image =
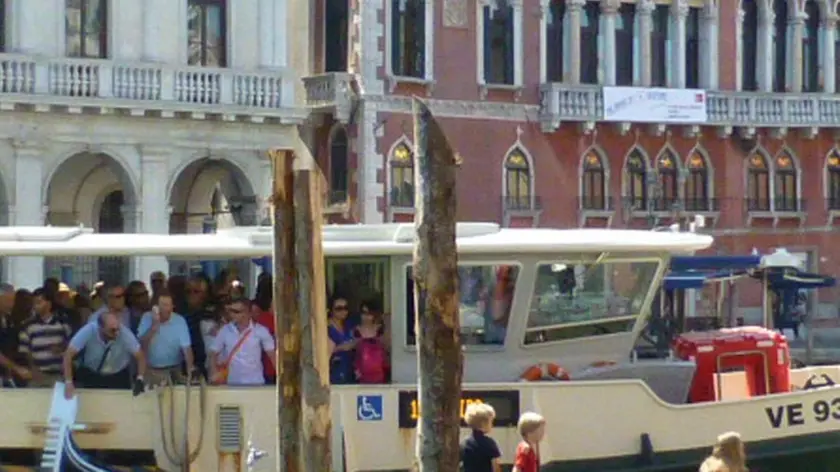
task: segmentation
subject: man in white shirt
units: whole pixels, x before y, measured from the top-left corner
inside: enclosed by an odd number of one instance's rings
[[[250,310],[250,300],[243,298],[230,299],[225,308],[231,321],[221,328],[209,350],[210,358],[211,378],[215,384],[239,385],[262,385],[266,383],[263,374],[263,352],[273,363],[276,356],[274,338],[266,328],[252,321]]]

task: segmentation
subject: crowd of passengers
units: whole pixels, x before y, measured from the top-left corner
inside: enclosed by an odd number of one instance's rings
[[[254,298],[247,298],[245,285],[235,276],[223,271],[214,281],[205,275],[167,277],[161,272],[152,273],[148,286],[143,281],[133,281],[125,286],[97,283],[91,291],[82,285],[75,290],[54,278],[45,279],[43,286],[31,292],[0,283],[0,379],[6,387],[51,387],[58,381],[65,381],[68,397],[78,388],[134,389],[136,395],[148,387],[204,379],[215,385],[260,385],[276,383],[276,354],[271,275],[263,274],[259,277]],[[362,302],[355,311],[348,303],[348,299],[338,295],[331,299],[328,328],[331,382],[338,384],[386,382],[390,379],[388,322],[378,298]]]

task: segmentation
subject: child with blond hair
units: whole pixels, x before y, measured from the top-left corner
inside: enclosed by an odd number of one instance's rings
[[[739,433],[735,432],[728,432],[718,436],[716,443],[710,456],[701,465],[699,472],[748,472],[746,465],[746,456],[743,442]]]
[[[513,472],[538,472],[540,466],[539,447],[539,442],[543,439],[545,432],[545,418],[538,414],[533,412],[527,412],[522,414],[518,422],[517,428],[522,440],[517,447],[514,465]]]
[[[472,432],[461,444],[461,460],[463,472],[501,472],[501,466],[499,460],[501,453],[496,442],[488,436],[492,428],[495,415],[495,411],[491,405],[484,403],[473,403],[467,406],[464,417],[465,422]]]

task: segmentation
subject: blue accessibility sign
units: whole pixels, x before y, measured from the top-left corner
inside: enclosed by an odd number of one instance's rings
[[[383,417],[383,399],[382,395],[359,395],[357,398],[357,421],[381,421]]]

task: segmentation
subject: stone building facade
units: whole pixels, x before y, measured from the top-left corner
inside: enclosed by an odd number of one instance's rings
[[[717,240],[712,252],[736,254],[782,247],[801,253],[809,269],[835,275],[840,265],[840,249],[832,242],[840,209],[840,148],[837,144],[840,103],[835,52],[838,46],[837,7],[832,0],[632,0],[477,0],[354,0],[320,2],[315,6],[312,42],[315,56],[313,75],[304,79],[308,103],[313,113],[310,139],[331,186],[331,210],[334,221],[409,221],[412,217],[410,96],[426,99],[464,160],[458,178],[459,218],[523,226],[579,227],[584,226],[651,228],[703,215]],[[643,117],[616,122],[603,114],[604,89],[611,86],[705,91],[707,119],[693,126],[651,122]],[[819,293],[825,309],[832,309],[837,296],[831,288]],[[741,303],[754,306],[758,299],[747,289]]]

